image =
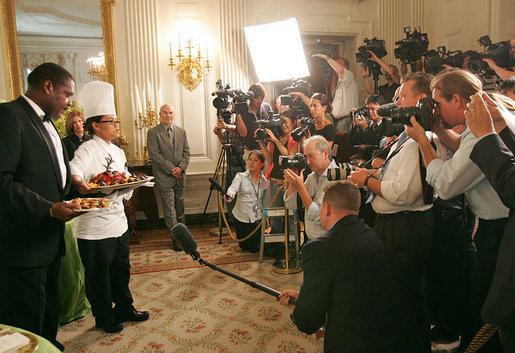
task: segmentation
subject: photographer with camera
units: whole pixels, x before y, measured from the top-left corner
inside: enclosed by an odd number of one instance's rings
[[[369,60],[378,63],[384,71],[384,76],[387,82],[377,88],[377,92],[374,92],[374,88],[372,86],[369,78],[370,76],[370,70],[368,66],[364,66],[362,69],[362,76],[364,80],[365,89],[369,95],[376,94],[383,97],[385,103],[393,102],[393,97],[396,90],[400,84],[400,77],[398,68],[396,66],[388,64],[379,58],[378,58],[376,54],[369,50],[367,52],[371,54]]]
[[[462,340],[462,344],[468,344],[474,335],[481,327],[483,323],[480,317],[480,311],[490,286],[495,266],[499,245],[502,239],[509,211],[478,167],[468,158],[477,139],[467,127],[460,136],[447,129],[439,129],[435,131],[442,142],[450,149],[454,151],[454,155],[448,160],[438,158],[419,124],[412,118],[412,126],[407,129],[408,134],[418,143],[427,169],[426,179],[435,189],[441,198],[449,199],[463,192],[474,215],[479,218],[479,224],[474,236],[477,260],[472,277],[471,300],[471,327]],[[464,112],[470,101],[470,97],[482,90],[482,83],[477,77],[467,71],[459,70],[442,71],[431,83],[434,100],[439,103],[441,117],[446,128],[451,128],[460,124],[464,124],[466,119]],[[501,352],[499,341],[491,340],[483,348],[485,352]],[[515,124],[511,115],[505,120],[512,131],[515,131]],[[495,114],[502,114],[502,110],[496,109]]]
[[[410,341],[413,352],[431,352],[430,333],[430,324],[421,287],[423,275],[426,267],[434,229],[434,221],[431,209],[432,194],[426,200],[424,192],[425,188],[421,176],[424,172],[420,159],[417,143],[410,139],[404,131],[393,146],[381,170],[358,169],[350,174],[348,179],[355,182],[357,186],[371,191],[376,195],[372,203],[372,207],[377,214],[374,226],[376,233],[383,242],[392,252],[394,256],[394,263],[405,302],[413,313],[413,324],[417,335],[405,338]],[[418,72],[409,74],[405,78],[400,93],[400,97],[397,103],[399,107],[414,107],[420,99],[430,96],[431,92],[429,87],[430,79],[427,74]]]
[[[275,197],[270,207],[283,207],[284,203],[283,199],[284,191],[282,188],[284,181],[284,177],[283,170],[279,163],[279,156],[293,156],[297,151],[298,147],[298,143],[294,141],[291,135],[297,124],[297,114],[295,110],[291,109],[286,109],[279,116],[284,122],[281,128],[282,132],[280,136],[275,136],[274,132],[269,129],[265,129],[269,137],[268,140],[270,141],[266,146],[265,140],[257,139],[265,158],[268,163],[268,168],[265,176],[270,182],[270,200]],[[271,233],[279,233],[284,231],[284,218],[280,217],[274,217],[271,222],[272,224],[272,229]]]
[[[323,232],[320,222],[320,206],[323,194],[323,189],[329,182],[327,178],[327,168],[337,168],[336,163],[330,159],[330,143],[322,136],[313,136],[304,141],[303,147],[307,165],[312,171],[308,176],[304,182],[302,177],[304,168],[301,168],[299,175],[293,170],[289,168],[284,170],[284,177],[289,186],[284,198],[287,209],[297,209],[297,193],[300,197],[305,209],[305,234],[308,239],[318,238]]]
[[[398,134],[402,133],[402,125],[398,124],[394,124],[389,120],[377,115],[377,109],[384,104],[384,100],[382,96],[378,95],[371,95],[366,100],[364,109],[353,109],[354,114],[353,119],[353,124],[348,137],[348,144],[352,146],[359,145],[364,145],[365,160],[371,159],[373,150],[379,148],[381,140],[386,136],[398,135]],[[365,116],[370,116],[370,127]]]
[[[338,61],[325,54],[318,54],[313,54],[313,57],[318,57],[326,61],[338,75],[338,81],[333,95],[332,104],[333,108],[332,112],[336,122],[340,118],[347,116],[351,110],[353,108],[358,106],[358,90],[356,81],[353,73],[349,69],[349,63],[347,59],[342,59],[343,65]],[[350,121],[343,119],[336,123],[337,131],[341,131],[348,132],[350,129]]]

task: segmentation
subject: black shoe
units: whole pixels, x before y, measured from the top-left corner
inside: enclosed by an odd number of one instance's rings
[[[116,320],[111,320],[104,322],[100,321],[96,321],[96,327],[101,329],[108,333],[116,333],[122,331],[123,327],[122,323]]]
[[[52,343],[55,347],[61,351],[61,352],[64,351],[65,347],[61,343],[56,340],[55,339]]]
[[[454,342],[459,341],[459,334],[457,330],[446,326],[436,326],[431,329],[431,341],[434,342]]]
[[[131,308],[131,309],[123,311],[116,313],[116,317],[119,322],[124,322],[128,321],[133,322],[140,322],[145,321],[149,319],[149,312],[147,311],[138,311],[134,308]]]

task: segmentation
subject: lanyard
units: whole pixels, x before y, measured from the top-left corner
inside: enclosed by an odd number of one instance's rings
[[[249,179],[252,187],[256,195],[256,200],[259,200],[259,192],[260,188],[261,176],[259,177],[257,191],[256,188],[254,186],[254,182],[252,181],[252,177],[250,173],[249,175]]]

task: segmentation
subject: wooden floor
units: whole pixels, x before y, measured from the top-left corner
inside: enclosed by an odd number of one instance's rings
[[[170,241],[171,237],[170,232],[165,227],[160,229],[155,229],[141,230],[141,235],[142,235],[140,244],[142,245],[155,243],[158,242],[163,242]],[[187,226],[189,230],[192,234],[194,238],[200,233],[205,234],[209,229],[214,228],[218,226],[217,224],[205,224],[201,226],[195,225]]]

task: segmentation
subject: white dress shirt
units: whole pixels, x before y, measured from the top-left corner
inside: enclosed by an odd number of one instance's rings
[[[502,202],[499,197],[477,165],[469,158],[471,151],[478,140],[467,127],[462,133],[459,147],[451,158],[447,160],[438,159],[432,160],[427,169],[426,181],[431,184],[442,199],[449,199],[464,192],[467,200],[473,213],[480,218],[487,220],[493,220],[508,217],[509,210]]]
[[[333,159],[320,177],[317,173],[313,172],[309,174],[304,183],[307,191],[313,201],[307,210],[305,210],[305,221],[306,233],[311,240],[319,237],[325,232],[322,228],[320,222],[320,208],[325,186],[329,183],[327,176],[327,170],[330,168],[337,168],[337,165]],[[284,195],[285,204],[288,209],[297,209],[297,190],[289,196]]]
[[[262,219],[262,214],[263,200],[268,194],[266,191],[269,185],[269,181],[265,179],[263,173],[260,173],[260,179],[256,182],[252,182],[250,171],[248,171],[237,173],[227,191],[230,196],[238,195],[235,206],[232,212],[234,217],[239,221],[245,223],[253,223]]]
[[[348,115],[352,108],[358,107],[358,90],[356,81],[352,72],[344,68],[344,77],[338,76],[338,81],[333,100],[332,105],[333,110],[332,111],[334,117],[337,118],[342,117]]]
[[[61,176],[62,184],[61,186],[64,188],[66,184],[67,174],[66,165],[64,159],[64,154],[61,139],[55,127],[52,122],[48,121],[43,121],[46,114],[36,103],[23,94],[21,95],[35,111],[36,113],[41,119],[45,128],[49,135],[55,150]]]
[[[381,179],[381,190],[382,196],[375,196],[372,206],[376,213],[381,214],[391,214],[404,211],[425,211],[432,207],[432,204],[425,204],[423,199],[422,190],[422,183],[420,173],[420,165],[419,148],[417,142],[410,138],[408,138],[401,147],[400,151],[392,158],[388,162],[388,166]],[[445,157],[446,150],[437,139],[433,139],[437,147],[437,155]],[[389,155],[395,151],[398,143],[395,143],[391,149]],[[426,133],[430,139],[434,137],[431,133],[427,132]]]
[[[88,212],[80,216],[75,219],[75,237],[90,240],[97,240],[122,236],[128,229],[127,219],[124,212],[123,199],[129,199],[132,195],[133,189],[129,188],[116,191],[106,196],[101,194],[97,197],[104,197],[116,202],[115,206],[111,209],[93,212]],[[94,135],[92,139],[85,142],[78,148],[73,159],[70,163],[71,171],[72,175],[78,175],[86,183],[94,176],[105,171],[106,158],[111,156],[113,160],[109,170],[123,172],[126,176],[130,175],[127,169],[126,157],[123,150],[111,143],[107,143],[102,139]]]

